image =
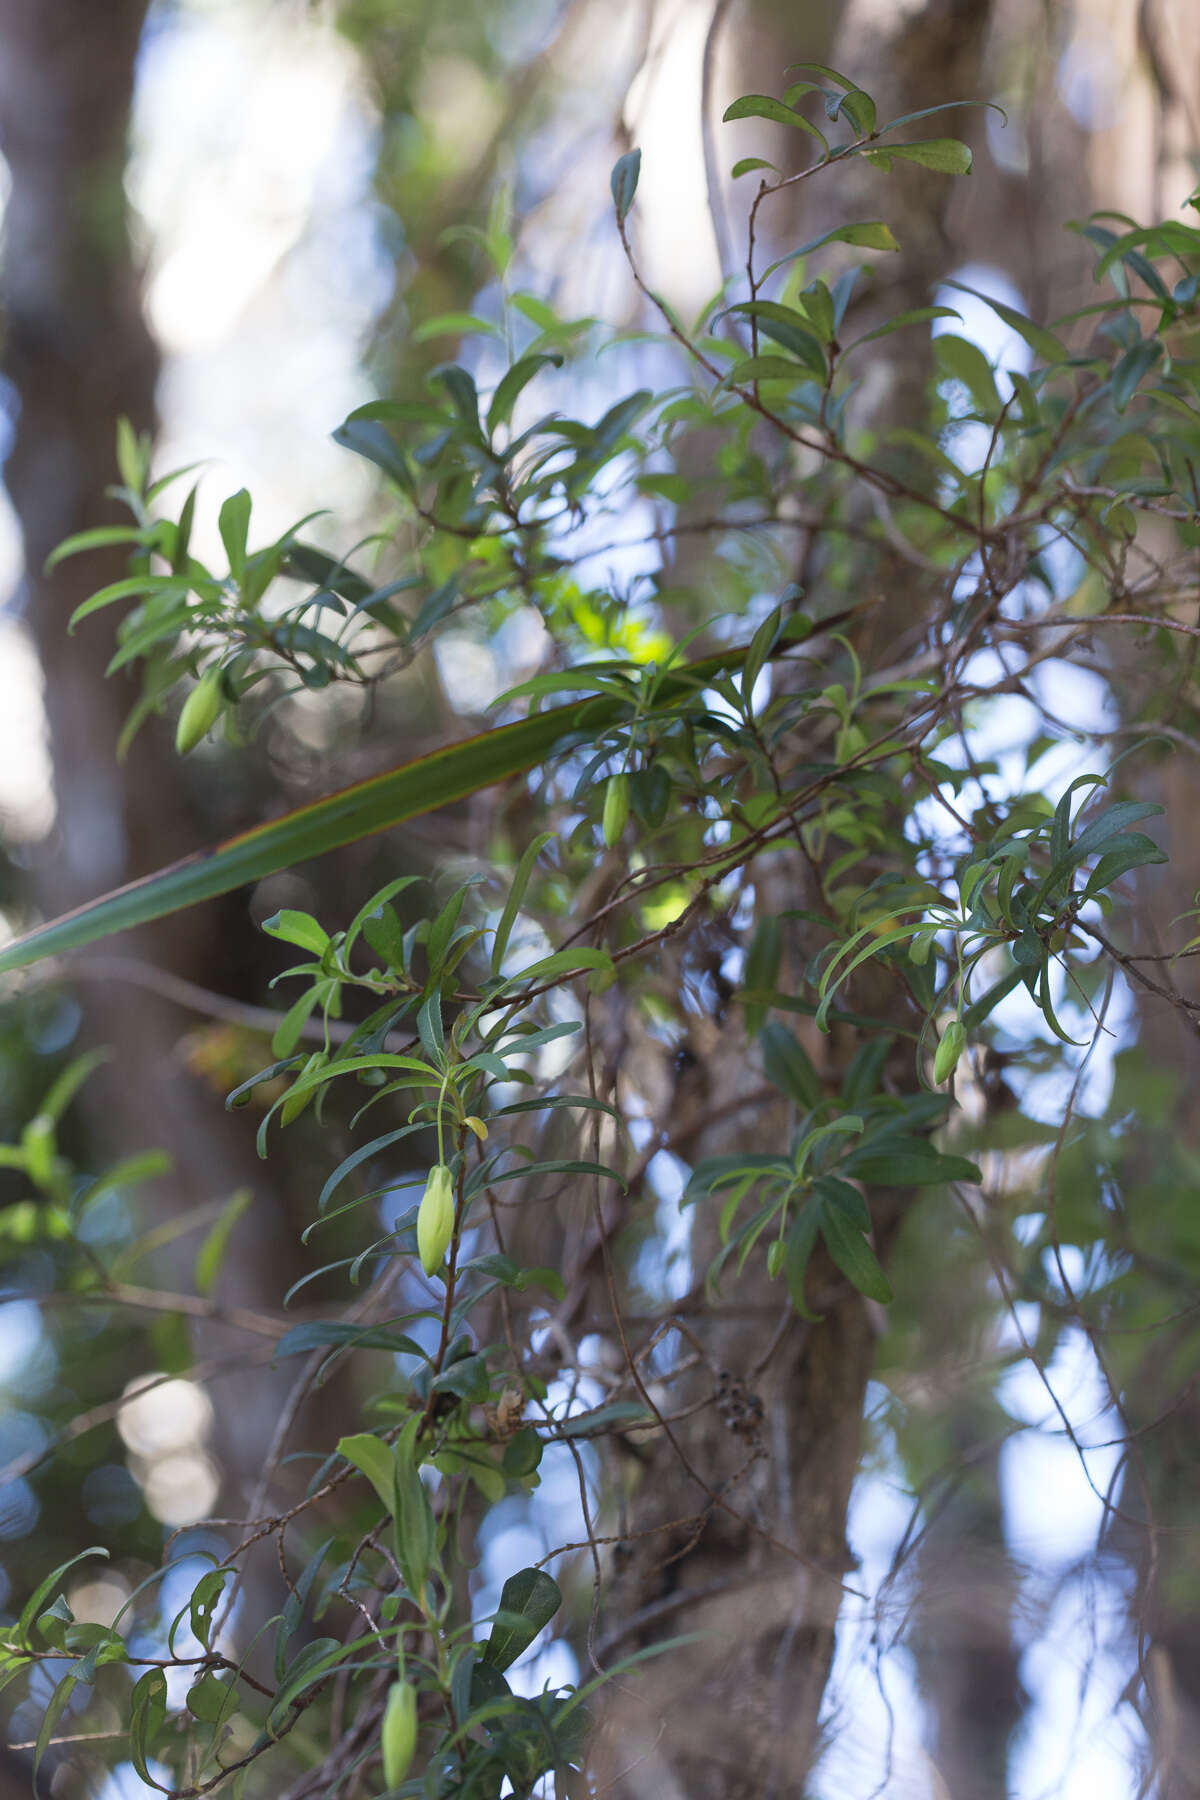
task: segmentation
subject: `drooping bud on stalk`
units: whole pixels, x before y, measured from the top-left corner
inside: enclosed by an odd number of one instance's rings
[[[432,1169],[419,1207],[417,1223],[417,1244],[423,1270],[427,1276],[433,1275],[440,1267],[453,1235],[455,1216],[455,1202],[451,1170],[446,1164],[438,1164]]]
[[[418,1730],[416,1689],[406,1681],[401,1680],[393,1683],[389,1690],[381,1727],[381,1746],[385,1784],[390,1791],[405,1781],[414,1756]]]
[[[964,1027],[960,1021],[955,1020],[947,1026],[938,1046],[934,1061],[933,1078],[935,1085],[939,1085],[948,1079],[955,1068],[965,1047],[966,1039]]]
[[[619,773],[609,778],[606,788],[602,820],[602,835],[606,847],[612,848],[619,842],[628,820],[630,808],[629,778],[627,774]]]
[[[212,665],[204,673],[185,701],[178,720],[175,743],[178,754],[185,756],[198,745],[216,721],[222,709],[221,672],[218,666]]]

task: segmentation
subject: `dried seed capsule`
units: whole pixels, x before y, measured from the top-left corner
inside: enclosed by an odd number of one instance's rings
[[[607,783],[602,818],[602,834],[605,845],[610,848],[616,845],[622,836],[629,817],[630,803],[629,778],[627,774],[622,773],[610,777]]]
[[[221,674],[220,668],[213,664],[204,673],[185,701],[178,720],[175,743],[177,751],[181,756],[186,755],[198,745],[216,721],[222,709]]]
[[[381,1745],[385,1783],[389,1790],[398,1787],[406,1778],[415,1752],[418,1728],[416,1688],[401,1679],[393,1683],[389,1691],[381,1726]]]
[[[426,1275],[432,1275],[441,1265],[453,1235],[455,1216],[455,1202],[451,1170],[446,1164],[439,1164],[432,1169],[419,1207],[417,1223],[417,1243],[422,1267]]]
[[[946,1029],[936,1051],[933,1070],[933,1081],[937,1086],[946,1081],[956,1067],[966,1043],[966,1035],[962,1023],[955,1019]]]

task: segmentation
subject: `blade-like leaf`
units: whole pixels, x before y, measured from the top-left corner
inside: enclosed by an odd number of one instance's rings
[[[309,858],[433,811],[543,763],[579,733],[592,736],[632,710],[629,703],[610,695],[590,695],[433,752],[309,804],[98,898],[11,941],[0,950],[0,973],[28,965],[48,955],[61,954],[256,881]],[[657,698],[664,707],[688,699],[722,671],[742,666],[747,652],[744,645],[682,668],[661,681]]]

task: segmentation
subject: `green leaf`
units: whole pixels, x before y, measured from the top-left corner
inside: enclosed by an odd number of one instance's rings
[[[846,1158],[838,1167],[864,1183],[892,1187],[908,1187],[933,1185],[959,1180],[980,1184],[982,1177],[978,1167],[964,1158],[930,1151],[924,1152],[904,1149],[873,1152],[868,1147]]]
[[[618,221],[623,223],[629,211],[636,193],[641,167],[641,150],[636,148],[619,158],[612,171],[610,182],[612,195]]]
[[[218,523],[219,530],[229,563],[230,572],[239,587],[243,585],[246,571],[247,541],[252,502],[248,490],[242,489],[227,499],[220,508]]]
[[[91,596],[74,610],[69,620],[68,631],[72,634],[79,623],[93,613],[119,600],[142,596],[184,598],[190,590],[190,582],[175,576],[158,576],[143,574],[123,578],[106,586]]]
[[[233,1229],[254,1201],[254,1190],[243,1186],[234,1192],[223,1208],[217,1220],[205,1238],[196,1256],[194,1278],[197,1290],[202,1296],[210,1293],[217,1278]]]
[[[415,1599],[422,1596],[436,1557],[437,1527],[426,1489],[419,1472],[416,1449],[421,1422],[420,1416],[414,1416],[405,1427],[395,1446],[392,1508],[395,1521],[394,1539],[397,1561],[409,1592]]]
[[[733,167],[731,171],[731,179],[736,179],[749,172],[766,169],[777,175],[779,171],[775,165],[764,159],[757,157],[748,157],[739,160]]]
[[[468,370],[456,363],[444,363],[430,370],[429,380],[439,382],[447,392],[454,410],[473,437],[479,430],[478,396],[474,380]]]
[[[494,392],[487,416],[488,433],[494,433],[499,425],[509,423],[516,400],[527,385],[545,366],[562,367],[565,358],[559,353],[537,353],[523,358],[511,367],[501,379]]]
[[[802,71],[806,73],[815,74],[847,91],[857,91],[857,84],[829,66],[814,62],[797,62],[787,66],[787,72]]]
[[[813,359],[807,357],[806,364],[790,361],[784,357],[765,354],[744,359],[729,370],[724,378],[723,385],[742,386],[762,381],[781,380],[793,384],[803,379],[810,379],[819,372]],[[777,328],[769,334],[778,337],[779,333]]]
[[[155,1737],[165,1721],[167,1696],[166,1674],[160,1669],[151,1669],[134,1684],[129,1704],[129,1738],[130,1756],[139,1777],[149,1786],[163,1792],[169,1791],[151,1775],[148,1765]]]
[[[290,1057],[299,1044],[309,1017],[329,990],[329,983],[318,982],[303,992],[284,1016],[272,1036],[271,1043],[272,1052],[278,1057]]]
[[[33,1793],[37,1795],[37,1778],[41,1763],[53,1737],[57,1726],[70,1700],[78,1679],[75,1673],[68,1673],[55,1687],[47,1704],[39,1727],[32,1764],[32,1777]],[[159,1672],[159,1678],[165,1688],[165,1679]]]
[[[814,251],[830,243],[843,242],[855,247],[875,249],[882,251],[895,251],[900,248],[889,227],[881,221],[867,221],[835,228],[814,239],[805,242],[771,264],[765,273],[763,280],[791,262],[807,257]]]
[[[897,315],[885,324],[854,340],[846,348],[846,353],[862,344],[881,338],[906,327],[944,317],[962,318],[954,309],[941,306],[930,306],[908,310]]]
[[[1143,834],[1131,832],[1123,835],[1120,847],[1100,857],[1084,889],[1085,898],[1092,898],[1134,868],[1168,862],[1168,857],[1153,841]]]
[[[850,1222],[839,1208],[823,1199],[820,1205],[820,1224],[821,1234],[834,1262],[858,1290],[868,1297],[884,1304],[891,1303],[893,1292],[882,1269],[862,1232]]]
[[[299,911],[284,909],[264,920],[261,929],[265,932],[298,947],[308,950],[320,958],[330,941],[328,934],[311,915]]]
[[[62,561],[72,556],[96,549],[111,547],[120,544],[144,544],[150,534],[134,526],[103,526],[82,531],[73,534],[60,542],[46,559],[43,568],[47,574]]]
[[[275,1696],[267,1726],[269,1735],[277,1735],[284,1724],[293,1703],[335,1668],[338,1662],[359,1651],[357,1644],[343,1644],[333,1637],[319,1637],[304,1646],[289,1666]]]
[[[967,292],[982,301],[1019,335],[1045,364],[1054,365],[1069,361],[1070,354],[1066,347],[1054,333],[1039,325],[1017,310],[1001,302],[989,294],[956,280],[947,280],[941,285]]]
[[[818,1234],[820,1219],[818,1206],[814,1203],[803,1206],[792,1221],[785,1244],[783,1272],[786,1287],[795,1310],[804,1318],[812,1320],[818,1317],[808,1307],[805,1292],[806,1272]]]
[[[962,382],[981,412],[990,417],[1001,409],[992,366],[983,352],[976,344],[953,333],[943,333],[935,338],[933,348],[935,360],[951,377]]]
[[[111,1167],[81,1192],[72,1197],[70,1210],[73,1220],[78,1221],[90,1206],[106,1194],[130,1187],[169,1172],[173,1166],[171,1157],[162,1151],[144,1151],[123,1159]]]
[[[861,137],[868,137],[875,133],[877,110],[874,100],[861,89],[851,88],[844,92],[831,106],[827,103],[826,110],[831,119],[843,115],[849,118],[857,135]]]
[[[900,247],[890,227],[882,221],[866,221],[835,228],[820,238],[809,243],[799,254],[808,255],[814,250],[828,243],[840,242],[851,246],[886,252],[898,252]]]
[[[502,1468],[505,1475],[514,1479],[523,1479],[534,1473],[540,1465],[544,1449],[542,1441],[537,1432],[531,1428],[525,1428],[517,1432],[505,1445],[502,1457]]]
[[[361,417],[361,412],[352,413],[332,434],[334,441],[355,454],[371,462],[391,479],[406,493],[414,492],[413,478],[405,457],[383,425],[374,419]]]
[[[212,1634],[217,1621],[217,1610],[226,1585],[227,1573],[220,1567],[206,1573],[197,1583],[190,1598],[188,1610],[190,1628],[197,1639],[207,1650],[212,1648]]]
[[[1130,348],[1122,357],[1115,368],[1111,381],[1111,390],[1114,406],[1118,412],[1124,412],[1142,380],[1162,355],[1162,344],[1156,339],[1148,339]]]
[[[492,975],[499,975],[512,931],[535,863],[541,851],[554,837],[554,832],[544,832],[536,836],[525,849],[516,868],[503,911],[494,937],[491,959]]]
[[[914,163],[937,172],[953,175],[964,175],[970,172],[972,165],[972,154],[968,146],[957,140],[947,138],[921,141],[866,151],[867,160],[886,171],[890,169],[895,159]]]
[[[748,1036],[756,1035],[765,1021],[770,1003],[769,997],[777,985],[782,957],[782,937],[779,919],[767,916],[758,922],[748,951],[744,971],[744,991],[751,997],[743,1000],[746,1032]]]
[[[824,1096],[821,1081],[809,1057],[793,1033],[783,1024],[771,1021],[762,1026],[759,1037],[767,1077],[779,1091],[797,1102],[806,1110],[814,1109]]]
[[[651,1421],[652,1416],[642,1404],[635,1402],[616,1402],[583,1414],[576,1415],[562,1422],[558,1427],[558,1436],[565,1438],[598,1435],[618,1425],[640,1422],[644,1424]]]
[[[478,334],[501,338],[502,334],[496,325],[473,314],[465,312],[450,312],[424,321],[413,330],[411,338],[412,343],[423,343],[438,336],[449,335],[460,336]]]
[[[43,1604],[68,1571],[91,1556],[98,1556],[107,1560],[109,1553],[104,1547],[93,1546],[82,1551],[56,1568],[39,1583],[23,1608],[16,1625],[14,1635],[21,1643],[27,1640],[31,1624],[43,1609]]]
[[[767,95],[751,94],[742,97],[732,103],[723,114],[723,123],[748,118],[762,118],[772,122],[798,128],[817,138],[826,154],[829,155],[829,143],[817,127],[779,100]]]
[[[543,763],[582,735],[589,738],[628,715],[631,703],[613,696],[591,694],[420,757],[236,836],[208,852],[199,852],[14,939],[0,949],[0,973],[28,965],[46,955],[60,954],[264,878],[295,863],[426,814]],[[747,648],[741,646],[671,672],[658,685],[657,704],[662,711],[689,700],[721,672],[742,666]]]
[[[562,1594],[556,1582],[545,1571],[528,1568],[509,1578],[504,1584],[494,1624],[483,1654],[483,1661],[501,1671],[507,1669],[524,1651],[555,1614],[562,1604]]]
[[[823,379],[826,367],[824,344],[807,314],[774,301],[737,302],[729,311],[755,320],[761,333],[799,357],[809,370]],[[759,357],[742,361],[729,370],[723,379],[725,383],[743,382],[757,375],[767,379],[773,371],[772,359]],[[784,364],[782,374],[794,379],[798,372]],[[755,362],[763,366],[755,369]]]
[[[395,1496],[394,1488],[395,1458],[391,1449],[373,1434],[361,1433],[341,1438],[337,1447],[339,1454],[367,1477],[389,1514],[393,1511]],[[310,1346],[307,1340],[302,1347],[306,1349]],[[311,1327],[298,1327],[299,1332]]]
[[[203,1723],[219,1727],[238,1709],[239,1696],[237,1684],[231,1677],[223,1679],[214,1672],[208,1671],[200,1676],[187,1693],[185,1704],[192,1716]]]

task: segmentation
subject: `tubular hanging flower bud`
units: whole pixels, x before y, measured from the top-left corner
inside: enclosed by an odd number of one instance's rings
[[[946,1028],[936,1051],[933,1070],[933,1081],[937,1086],[947,1080],[955,1068],[965,1047],[966,1037],[964,1028],[960,1021],[955,1020]]]
[[[381,1727],[381,1745],[385,1784],[390,1791],[405,1781],[414,1756],[418,1729],[416,1689],[403,1679],[393,1683],[389,1690]]]
[[[433,1274],[441,1265],[454,1232],[455,1202],[451,1170],[446,1164],[438,1164],[432,1169],[419,1207],[417,1223],[417,1244],[422,1267],[427,1277]]]
[[[218,666],[212,665],[204,673],[185,701],[178,720],[175,743],[178,754],[185,756],[198,745],[216,721],[222,709],[221,672]]]
[[[602,820],[602,835],[606,847],[614,847],[621,838],[628,820],[630,809],[630,796],[629,775],[620,773],[609,778],[606,788]]]

